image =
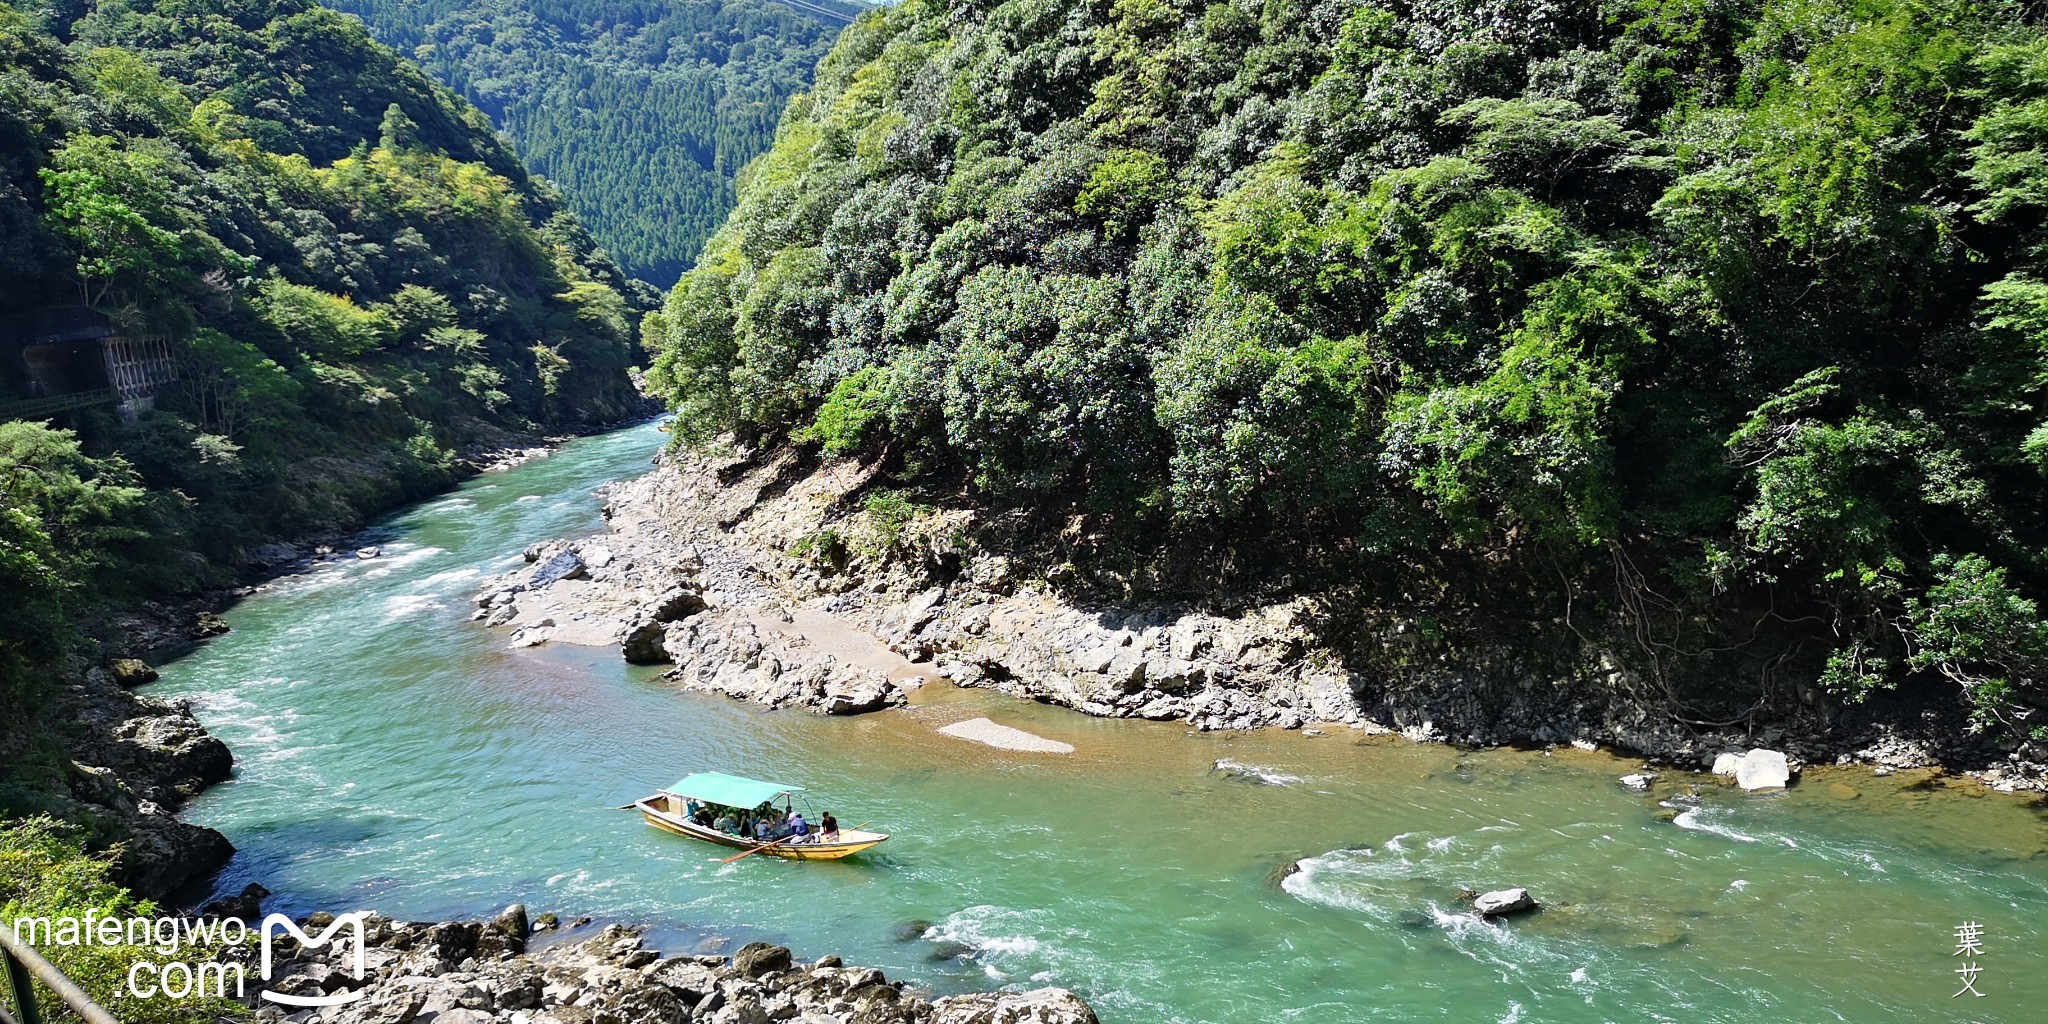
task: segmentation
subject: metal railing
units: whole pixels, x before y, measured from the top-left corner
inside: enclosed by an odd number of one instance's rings
[[[105,388],[92,391],[52,396],[0,404],[0,420],[25,419],[36,419],[72,409],[117,400],[118,396],[113,388]]]
[[[13,1014],[9,1014],[4,1006],[0,1006],[0,1024],[45,1024],[35,996],[33,981],[40,981],[66,1006],[88,1024],[120,1024],[114,1016],[90,998],[87,994],[32,947],[18,938],[6,924],[0,924],[0,959],[14,1002]]]

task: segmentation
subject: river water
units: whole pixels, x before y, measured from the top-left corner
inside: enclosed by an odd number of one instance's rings
[[[833,720],[677,692],[608,649],[506,649],[505,636],[467,621],[477,578],[516,565],[527,542],[601,528],[593,487],[642,470],[661,435],[644,426],[584,441],[390,517],[372,531],[386,554],[282,580],[227,613],[233,631],[166,667],[152,694],[185,697],[237,754],[237,777],[197,800],[187,817],[226,832],[241,850],[220,887],[262,881],[287,911],[372,909],[413,919],[486,914],[505,904],[649,924],[671,949],[770,938],[811,957],[833,952],[937,991],[1058,984],[1083,992],[1106,1022],[1599,1021],[2039,1021],[2048,997],[2048,823],[2041,804],[1911,774],[1816,768],[1789,792],[1752,796],[1685,776],[1644,797],[1614,783],[1634,762],[1576,750],[1470,752],[1328,734],[1201,735],[1167,724],[1099,720],[977,691],[928,687],[909,710]],[[870,821],[896,838],[860,859],[811,865],[754,857],[721,867],[709,846],[654,831],[616,806],[700,768],[804,784],[848,826]],[[1074,755],[1014,755],[934,733],[936,727],[982,714],[1075,745]],[[1459,914],[1458,890],[1527,885],[1548,909],[1497,927]],[[1957,927],[1982,925],[1981,955],[1955,957]],[[1697,808],[1658,805],[1695,780],[1704,792]],[[1970,961],[1981,997],[1952,998]],[[1304,869],[1282,880],[1275,868],[1301,857]]]

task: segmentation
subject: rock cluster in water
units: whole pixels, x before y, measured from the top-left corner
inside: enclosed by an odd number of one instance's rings
[[[258,1020],[296,1024],[879,1024],[1097,1024],[1086,1002],[1065,989],[926,997],[874,969],[844,966],[836,956],[800,964],[788,948],[756,942],[726,956],[666,956],[645,946],[639,933],[612,925],[588,938],[529,952],[527,912],[515,905],[488,922],[405,923],[372,916],[365,925],[364,978],[356,978],[351,953],[331,945],[296,950],[273,974],[269,988],[287,995],[318,996],[350,991],[360,995],[340,1006],[291,1011],[259,1001]],[[324,927],[329,920],[315,914],[308,927]]]

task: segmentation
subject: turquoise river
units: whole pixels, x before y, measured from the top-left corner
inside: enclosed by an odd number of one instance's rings
[[[285,911],[370,909],[416,919],[486,914],[505,904],[647,925],[674,951],[770,938],[808,957],[834,953],[937,991],[1060,984],[1085,994],[1106,1022],[1567,1021],[2048,1021],[2048,819],[2040,802],[1913,774],[1813,768],[1789,792],[1751,796],[1701,780],[1702,804],[1678,814],[1614,782],[1638,763],[1579,750],[1471,752],[1328,733],[1194,734],[1174,725],[1102,720],[976,691],[928,686],[909,709],[841,720],[774,712],[674,690],[609,649],[507,649],[505,634],[468,622],[477,578],[515,565],[532,540],[601,529],[595,487],[644,470],[660,435],[649,425],[586,440],[386,518],[370,533],[384,557],[340,562],[280,581],[226,613],[234,631],[168,665],[154,695],[185,698],[237,755],[236,777],[195,802],[188,817],[224,831],[241,849],[220,887],[262,881]],[[697,768],[803,783],[848,825],[870,821],[896,838],[862,859],[809,865],[755,857],[721,867],[711,847],[656,832],[618,806]],[[982,714],[1075,745],[1072,756],[1005,753],[934,733],[935,727]],[[1549,909],[1497,927],[1459,913],[1459,889],[1527,885]],[[1957,927],[1983,925],[1976,997],[1958,991]],[[1276,868],[1301,857],[1304,869],[1282,880]]]

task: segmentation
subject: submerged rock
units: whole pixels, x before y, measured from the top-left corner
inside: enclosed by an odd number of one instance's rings
[[[1640,792],[1649,790],[1658,777],[1655,773],[1643,772],[1623,776],[1617,781],[1626,788]]]
[[[1536,909],[1537,904],[1526,889],[1518,887],[1481,893],[1473,899],[1474,910],[1483,916],[1494,917],[1523,912]]]

